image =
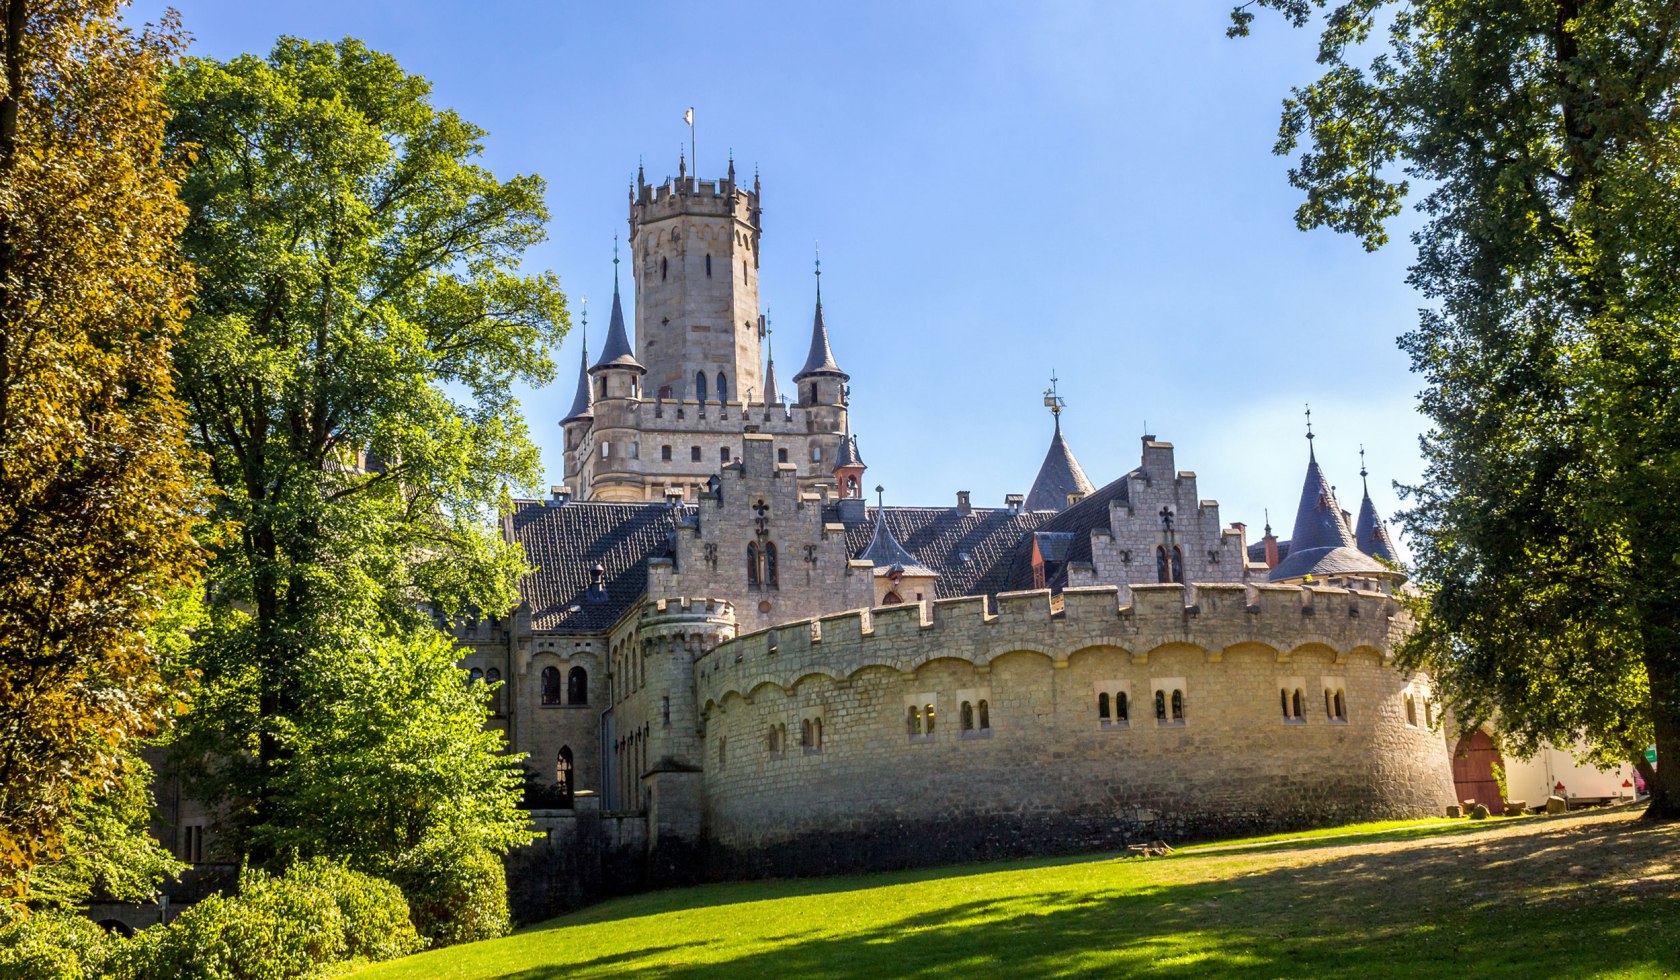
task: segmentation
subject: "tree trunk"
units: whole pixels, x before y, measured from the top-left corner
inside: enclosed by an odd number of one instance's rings
[[[1645,815],[1647,819],[1664,820],[1680,819],[1680,778],[1666,778],[1680,770],[1680,729],[1680,672],[1675,669],[1680,663],[1680,649],[1674,649],[1675,631],[1666,623],[1648,621],[1644,631],[1646,665],[1651,699],[1651,713],[1658,759],[1655,771],[1648,775],[1641,769],[1651,793],[1651,799]]]

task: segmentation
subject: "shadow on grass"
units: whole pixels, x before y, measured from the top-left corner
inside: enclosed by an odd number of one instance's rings
[[[1547,970],[1573,976],[1615,970],[1656,973],[1680,967],[1680,886],[1672,859],[1680,828],[1646,823],[1556,820],[1529,833],[1487,834],[1480,840],[1456,832],[1439,847],[1346,853],[1315,863],[1268,867],[1205,883],[1122,890],[1055,890],[970,902],[904,916],[880,927],[838,936],[800,931],[798,922],[774,949],[751,949],[723,962],[693,962],[714,956],[716,939],[664,945],[606,959],[507,973],[518,980],[552,980],[597,972],[618,976],[753,977],[934,976],[982,969],[1003,976],[1062,976],[1090,972],[1168,976],[1377,976],[1454,974],[1507,975]],[[907,881],[941,889],[952,879],[929,876],[871,876],[868,885]],[[1318,842],[1319,847],[1406,838],[1403,830]],[[1219,860],[1256,856],[1247,850],[1204,855]],[[821,894],[823,881],[812,881],[800,894]]]

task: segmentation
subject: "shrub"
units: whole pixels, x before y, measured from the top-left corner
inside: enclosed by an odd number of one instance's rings
[[[117,974],[143,980],[286,980],[311,976],[317,968],[347,957],[346,924],[332,893],[316,884],[273,877],[250,869],[241,875],[239,893],[234,897],[211,896],[194,905],[168,926],[143,931]]]
[[[407,897],[415,928],[435,947],[504,936],[510,930],[505,873],[500,859],[488,849],[445,839],[431,839],[405,853],[398,860],[390,875]]]
[[[43,911],[0,924],[0,979],[11,980],[88,980],[108,975],[107,961],[123,940],[111,936],[87,918],[71,912]]]
[[[318,858],[297,865],[287,871],[284,881],[311,885],[323,889],[332,896],[343,919],[345,944],[349,956],[375,961],[397,958],[417,951],[425,946],[411,920],[409,905],[400,889],[388,881],[355,871],[325,859]]]

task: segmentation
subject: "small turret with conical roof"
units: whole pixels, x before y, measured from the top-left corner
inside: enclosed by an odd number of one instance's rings
[[[820,286],[820,254],[816,261],[816,299],[810,348],[805,364],[792,380],[799,386],[799,404],[804,405],[839,405],[844,403],[844,385],[850,378],[836,363],[831,347],[825,321]]]
[[[873,563],[877,605],[891,605],[911,600],[921,600],[932,594],[939,574],[925,565],[900,544],[888,525],[884,505],[884,487],[875,487],[878,498],[873,532],[870,542],[856,557]]]
[[[587,301],[584,297],[581,314],[580,337],[582,344],[578,377],[574,400],[569,411],[560,424],[564,427],[574,422],[592,420],[593,399],[589,378],[589,368],[587,344]]]
[[[762,332],[766,339],[767,360],[764,375],[764,394],[762,404],[767,421],[772,412],[780,409],[780,395],[776,381],[773,351],[773,344],[770,339],[770,332],[767,323],[761,324],[763,328]]]
[[[842,499],[853,498],[861,498],[863,475],[867,468],[861,457],[856,436],[851,434],[848,428],[841,437],[833,472],[839,489],[838,494]]]
[[[1059,417],[1066,403],[1057,393],[1057,379],[1052,372],[1051,387],[1045,391],[1044,404],[1051,411],[1054,421],[1053,439],[1024,505],[1028,511],[1044,510],[1060,511],[1065,509],[1071,502],[1094,492],[1094,487],[1067,445],[1059,429]]]
[[[1315,457],[1310,407],[1306,412],[1309,461],[1287,554],[1269,573],[1268,578],[1272,582],[1303,581],[1321,584],[1391,582],[1396,575],[1358,549],[1355,537],[1345,520],[1334,491]]]
[[[1362,446],[1360,450],[1363,496],[1355,531],[1356,542],[1359,550],[1370,556],[1389,562],[1398,561],[1391,539],[1385,526],[1378,515],[1369,493],[1368,484],[1368,472],[1365,465],[1365,452]]]
[[[615,237],[614,250],[614,289],[608,334],[599,359],[589,370],[591,376],[597,378],[596,398],[626,398],[639,396],[639,378],[646,370],[634,355],[626,329],[619,286],[618,265],[618,244]]]

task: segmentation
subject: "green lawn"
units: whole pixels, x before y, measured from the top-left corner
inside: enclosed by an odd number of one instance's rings
[[[1090,857],[1035,860],[842,878],[736,883],[666,891],[609,902],[526,929],[506,939],[437,951],[366,969],[358,979],[513,977],[526,980],[588,976],[683,976],[708,978],[961,976],[969,979],[1140,973],[1158,976],[1680,976],[1680,882],[1674,858],[1680,827],[1648,825],[1622,810],[1544,818],[1378,824],[1186,850],[1167,858]]]

